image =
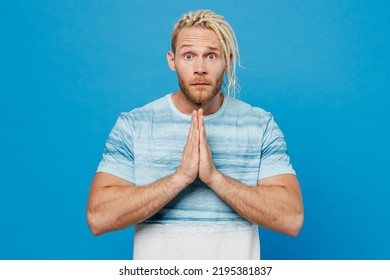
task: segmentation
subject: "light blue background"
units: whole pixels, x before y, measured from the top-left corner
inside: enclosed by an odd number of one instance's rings
[[[85,213],[90,182],[99,163],[106,139],[120,112],[133,109],[177,89],[176,75],[166,65],[165,53],[170,49],[169,39],[174,22],[186,11],[209,8],[225,16],[235,30],[239,41],[243,67],[238,73],[242,88],[240,99],[273,112],[286,137],[293,162],[302,186],[305,208],[305,223],[299,237],[293,238],[263,229],[261,233],[262,259],[390,259],[389,112],[390,68],[389,49],[390,5],[388,1],[295,1],[2,1],[0,5],[0,58],[1,124],[0,259],[130,259],[132,254],[132,228],[93,238],[87,227]]]

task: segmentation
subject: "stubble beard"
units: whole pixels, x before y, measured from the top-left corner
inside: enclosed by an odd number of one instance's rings
[[[211,90],[206,88],[201,91],[195,92],[191,90],[190,86],[186,85],[185,81],[183,80],[179,74],[178,75],[178,80],[181,91],[187,100],[192,104],[198,107],[202,107],[204,105],[208,103],[217,95],[221,92],[221,88],[223,80],[223,74],[219,77],[213,85],[212,84]]]

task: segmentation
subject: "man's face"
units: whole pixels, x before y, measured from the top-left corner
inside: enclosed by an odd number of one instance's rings
[[[215,32],[209,29],[191,27],[183,29],[178,35],[176,43],[176,50],[174,55],[172,52],[168,53],[168,59],[171,69],[177,71],[179,85],[182,92],[189,102],[197,106],[204,105],[211,101],[220,91],[223,80],[223,76],[226,65],[221,44]]]

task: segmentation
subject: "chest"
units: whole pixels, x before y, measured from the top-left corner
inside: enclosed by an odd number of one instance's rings
[[[135,128],[134,146],[135,174],[137,184],[146,184],[150,183],[175,172],[181,161],[182,152],[187,140],[190,122],[181,122],[155,123],[143,124]],[[262,144],[262,134],[260,129],[252,126],[233,123],[226,125],[210,122],[205,122],[208,142],[210,147],[214,164],[218,170],[231,177],[244,183],[251,184],[256,183],[258,173]]]

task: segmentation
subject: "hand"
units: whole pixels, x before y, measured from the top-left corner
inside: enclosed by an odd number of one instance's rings
[[[199,153],[200,157],[199,164],[199,178],[205,183],[210,186],[215,178],[219,172],[213,163],[211,152],[209,145],[208,145],[206,132],[204,122],[203,110],[199,109],[198,113],[199,131],[200,136],[199,145]]]
[[[187,141],[185,145],[183,150],[182,159],[181,163],[176,172],[183,183],[183,184],[188,185],[194,181],[198,175],[199,169],[199,129],[198,112],[194,110],[192,114],[191,123]]]

